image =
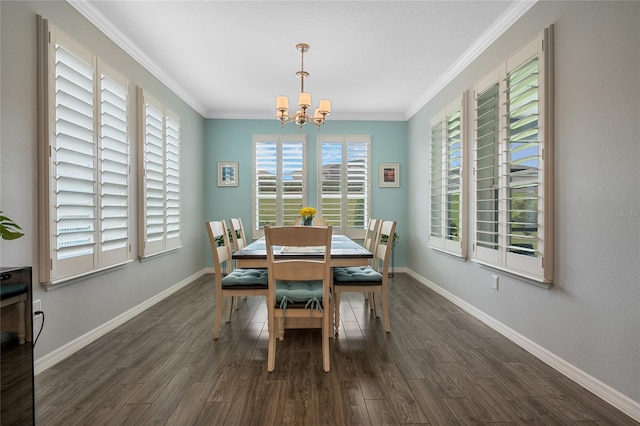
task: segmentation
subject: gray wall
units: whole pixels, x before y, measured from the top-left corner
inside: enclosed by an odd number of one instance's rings
[[[640,2],[539,2],[508,31],[409,121],[409,167],[408,228],[414,231],[408,236],[407,265],[417,274],[582,371],[640,403],[640,126]],[[550,24],[555,24],[555,241],[555,284],[547,290],[489,269],[440,254],[428,248],[428,220],[411,212],[428,211],[429,200],[422,168],[428,157],[428,121],[431,116],[465,90],[470,91],[468,129],[472,130],[472,103],[474,83],[496,67],[499,63]],[[494,273],[500,276],[500,291],[491,290],[491,277]],[[472,165],[471,141],[467,146],[467,169]],[[466,184],[472,189],[471,174]]]
[[[182,128],[182,162],[190,166],[182,168],[182,198],[183,248],[173,253],[140,263],[136,260],[119,269],[85,279],[51,291],[46,291],[36,282],[33,287],[34,299],[40,299],[46,316],[46,324],[35,349],[36,360],[70,343],[174,285],[202,271],[203,265],[202,249],[205,235],[203,224],[203,169],[202,160],[205,120],[195,112],[94,27],[65,2],[17,2],[1,1],[1,9],[1,161],[0,208],[24,228],[26,236],[18,240],[0,243],[2,265],[32,265],[37,277],[37,188],[36,43],[36,15],[39,14],[83,44],[130,79],[131,95],[134,100],[131,115],[135,117],[135,88],[138,84],[181,116]],[[137,176],[135,138],[137,129],[134,120],[131,130],[132,152],[132,194],[135,201]],[[136,252],[136,221],[132,220],[133,256]],[[138,210],[133,202],[132,215]]]

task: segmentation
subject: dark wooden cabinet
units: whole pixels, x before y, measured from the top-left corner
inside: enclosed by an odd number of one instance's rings
[[[0,425],[33,425],[35,421],[34,381],[32,323],[32,267],[1,267],[0,272],[0,283],[2,292],[1,319],[0,378]]]

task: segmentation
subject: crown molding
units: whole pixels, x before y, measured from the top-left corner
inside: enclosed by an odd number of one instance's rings
[[[445,73],[441,75],[427,91],[423,93],[413,105],[409,108],[405,114],[405,120],[408,120],[415,114],[443,89],[483,52],[500,36],[531,8],[539,0],[526,0],[522,1],[516,1],[476,40]]]
[[[331,120],[398,121],[407,121],[442,90],[501,35],[532,7],[539,0],[525,0],[514,2],[460,57],[457,61],[428,88],[403,115],[388,114],[371,116],[366,114],[344,114],[332,116]],[[206,108],[176,81],[167,74],[146,55],[117,28],[92,6],[90,2],[82,0],[65,0],[75,9],[155,77],[203,117],[225,119],[269,119],[273,117],[256,113],[243,113],[206,111]]]
[[[65,0],[70,5],[94,25],[112,41],[121,48],[155,77],[198,113],[205,117],[205,107],[199,102],[186,90],[176,81],[167,74],[145,54],[129,39],[116,27],[99,12],[95,8],[89,1],[79,0]]]

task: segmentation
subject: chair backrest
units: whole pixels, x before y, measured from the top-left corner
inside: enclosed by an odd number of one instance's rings
[[[331,253],[331,247],[332,227],[308,227],[302,226],[286,227],[278,227],[264,226],[265,233],[269,287],[269,295],[275,299],[275,280],[294,281],[301,281],[324,280],[325,284],[325,300],[329,297],[328,293],[331,281],[331,267],[330,263]],[[286,247],[323,247],[321,258],[301,255],[298,259],[295,255],[277,258],[273,251],[275,246]]]
[[[315,217],[313,220],[313,225],[316,226],[326,226],[326,223],[324,218],[322,217]]]
[[[227,227],[224,221],[209,221],[211,222],[204,222],[208,232],[211,248],[216,278],[221,277],[223,273],[224,263],[231,260],[231,250]]]
[[[378,272],[382,273],[384,278],[388,276],[388,271],[390,256],[393,246],[393,240],[395,232],[396,221],[382,220],[379,229],[378,243],[373,253],[374,255],[374,259]]]
[[[230,228],[233,239],[233,251],[237,251],[242,249],[247,245],[246,238],[241,218],[232,218],[228,221],[230,221]]]
[[[320,217],[314,217],[313,221],[313,225],[316,226],[326,226],[326,223],[324,218]],[[302,218],[300,217],[296,217],[294,222],[296,226],[298,226],[302,224]]]
[[[380,237],[379,228],[382,221],[377,219],[370,218],[368,222],[363,243],[363,247],[369,251],[373,252],[375,247],[377,246],[379,237]]]

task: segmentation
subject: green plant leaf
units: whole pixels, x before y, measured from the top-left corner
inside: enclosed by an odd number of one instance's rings
[[[0,235],[2,239],[9,240],[13,240],[22,237],[25,233],[19,232],[23,229],[12,220],[6,216],[2,215],[2,211],[0,211]]]

